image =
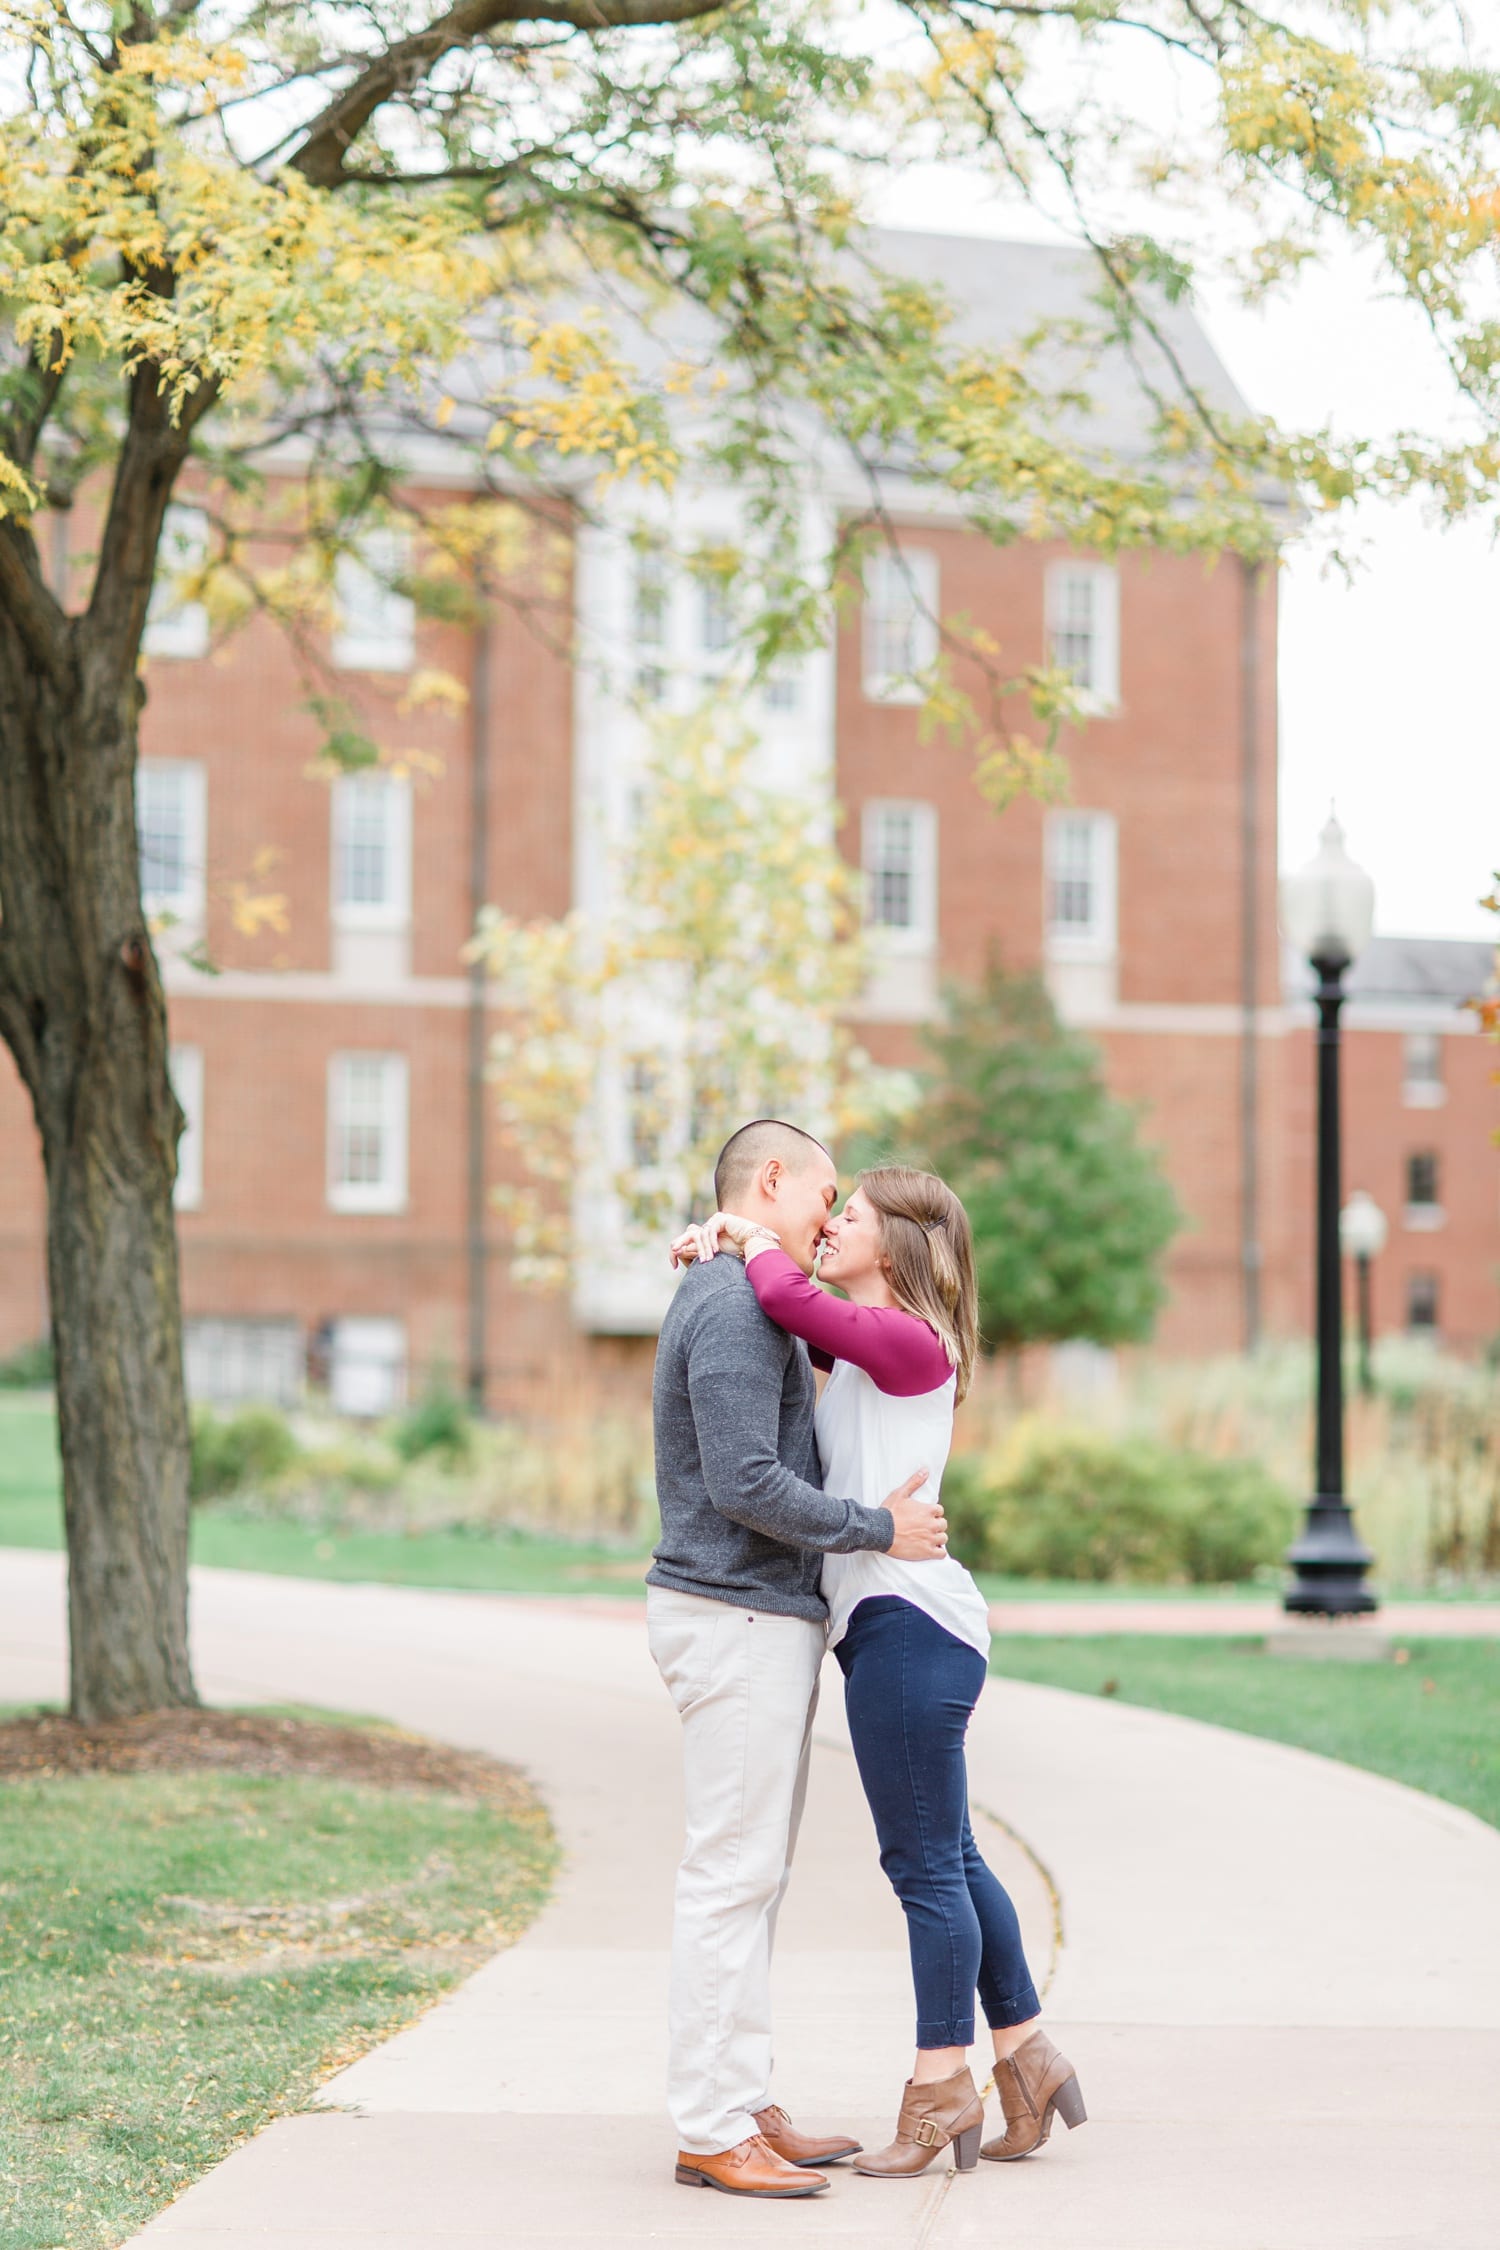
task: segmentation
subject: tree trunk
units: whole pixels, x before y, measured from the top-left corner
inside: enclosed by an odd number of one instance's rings
[[[182,1116],[170,1087],[165,996],[140,901],[134,790],[139,689],[133,662],[102,646],[87,617],[61,620],[54,662],[44,665],[0,607],[0,1027],[30,1092],[44,1155],[48,1197],[48,1261],[69,1564],[72,1713],[85,1721],[196,1702],[187,1641],[188,1441],[173,1193]]]

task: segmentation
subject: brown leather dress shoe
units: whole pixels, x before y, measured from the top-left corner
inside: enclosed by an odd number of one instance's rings
[[[707,2156],[678,2151],[675,2176],[677,2183],[717,2189],[727,2194],[769,2198],[809,2197],[826,2189],[830,2183],[817,2173],[803,2169],[781,2157],[758,2133],[727,2151]]]
[[[1047,2141],[1055,2112],[1071,2130],[1086,2121],[1087,2114],[1074,2069],[1042,2030],[1037,2030],[1010,2057],[995,2064],[995,2083],[1005,2118],[1005,2133],[984,2143],[979,2153],[989,2161],[1010,2161],[1028,2155]]]
[[[819,2136],[800,2132],[780,2107],[774,2105],[754,2115],[761,2136],[775,2153],[794,2166],[811,2167],[838,2162],[860,2152],[861,2144],[848,2135],[832,2134]]]
[[[919,2084],[906,2082],[895,2137],[887,2149],[857,2158],[854,2170],[873,2177],[914,2177],[921,2173],[939,2153],[953,2144],[957,2169],[966,2173],[976,2167],[983,2122],[983,2105],[967,2066],[942,2081]]]

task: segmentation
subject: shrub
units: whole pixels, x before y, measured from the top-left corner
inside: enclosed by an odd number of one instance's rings
[[[1021,1424],[997,1457],[954,1462],[942,1485],[953,1551],[972,1567],[1026,1577],[1095,1582],[1224,1583],[1247,1579],[1258,1566],[1276,1561],[1291,1535],[1294,1516],[1289,1501],[1260,1465],[1244,1460],[1220,1460],[1153,1442]]]
[[[283,1474],[297,1458],[299,1447],[284,1417],[269,1407],[250,1407],[223,1421],[210,1408],[197,1408],[193,1414],[190,1489],[193,1498],[201,1500],[270,1481]]]
[[[429,1389],[415,1408],[398,1423],[392,1433],[392,1444],[404,1460],[413,1461],[428,1453],[439,1453],[450,1467],[467,1464],[472,1456],[472,1424],[460,1397],[446,1385],[438,1384]]]
[[[44,1338],[20,1347],[0,1363],[0,1388],[37,1389],[49,1387],[54,1379],[54,1360],[51,1340]]]

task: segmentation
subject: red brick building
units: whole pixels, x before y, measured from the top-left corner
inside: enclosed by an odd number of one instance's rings
[[[206,618],[164,598],[150,628],[139,811],[147,905],[161,918],[178,1088],[190,1121],[179,1186],[190,1383],[203,1395],[295,1396],[310,1372],[352,1410],[378,1410],[433,1366],[482,1367],[492,1404],[561,1397],[586,1367],[595,1386],[635,1381],[663,1282],[604,1262],[567,1303],[514,1289],[486,1192],[502,1170],[482,1068],[493,1000],[460,957],[480,902],[527,919],[590,905],[640,744],[620,668],[661,688],[711,669],[724,629],[701,582],[643,582],[638,519],[622,501],[617,521],[580,533],[561,603],[600,662],[573,665],[502,602],[483,633],[417,620],[375,573],[347,568],[329,658],[368,701],[397,757],[380,775],[330,781],[310,773],[319,738],[287,647],[265,622],[210,651]],[[1097,1038],[1115,1088],[1142,1104],[1190,1221],[1173,1251],[1162,1348],[1207,1353],[1310,1324],[1311,1010],[1284,987],[1276,921],[1275,573],[1155,554],[1104,563],[1035,542],[995,548],[919,491],[891,493],[902,560],[879,557],[833,642],[763,690],[760,723],[771,766],[824,777],[844,811],[843,849],[867,869],[876,959],[860,1032],[879,1060],[905,1062],[943,974],[973,975],[996,946],[1009,965],[1042,967],[1063,1013]],[[1375,1283],[1380,1328],[1425,1327],[1467,1350],[1500,1333],[1500,1114],[1486,1048],[1460,1004],[1485,979],[1485,948],[1384,940],[1360,967],[1350,1022],[1346,1179],[1377,1197],[1393,1226]],[[1068,744],[1072,802],[987,811],[960,754],[920,742],[906,676],[924,661],[932,611],[987,624],[1014,667],[1053,654],[1085,684],[1092,719]],[[0,1068],[0,1354],[46,1327],[42,1182],[30,1117],[8,1059]],[[926,238],[901,250],[937,267],[960,302],[1002,297],[1018,321],[1078,284],[1054,252]],[[412,673],[432,667],[469,683],[468,712],[405,707]],[[735,496],[705,488],[679,502],[699,533],[733,534]],[[1200,333],[1185,322],[1180,342],[1199,378],[1229,390]],[[807,503],[823,529],[861,497],[831,481]],[[171,532],[188,549],[204,532],[186,493]]]

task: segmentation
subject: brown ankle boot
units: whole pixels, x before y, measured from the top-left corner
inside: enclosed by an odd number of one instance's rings
[[[1086,2121],[1086,2112],[1074,2068],[1039,2028],[1010,2057],[996,2063],[994,2076],[1006,2123],[1005,2133],[985,2143],[979,2153],[989,2161],[1009,2161],[1028,2155],[1047,2141],[1055,2110],[1070,2130]]]
[[[855,2160],[855,2170],[873,2177],[913,2177],[923,2172],[936,2155],[953,2143],[958,2171],[972,2171],[976,2166],[983,2120],[983,2106],[967,2066],[942,2081],[921,2084],[906,2082],[895,2137],[891,2145],[873,2154],[860,2154]]]

